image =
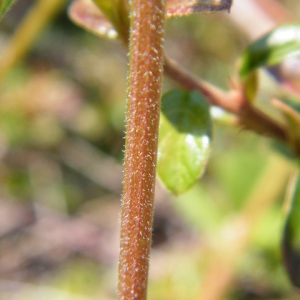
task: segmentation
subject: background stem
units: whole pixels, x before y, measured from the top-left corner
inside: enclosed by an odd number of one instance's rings
[[[157,149],[162,75],[163,71],[164,14],[165,1],[161,0],[155,0],[149,1],[138,0],[132,1],[131,14],[130,53],[129,88],[127,114],[124,179],[123,184],[121,230],[120,260],[119,269],[119,299],[146,299],[149,258],[151,244],[153,209],[153,205],[155,186]]]
[[[3,51],[0,62],[0,82],[4,79],[8,71],[10,71],[27,53],[31,49],[33,44],[40,34],[53,18],[66,4],[68,0],[50,0],[52,1],[39,0],[32,8],[18,27],[16,32]]]
[[[218,249],[211,251],[210,264],[206,271],[200,287],[200,291],[196,297],[197,300],[216,300],[225,299],[226,292],[233,286],[232,282],[234,281],[236,273],[236,268],[240,260],[242,255],[248,247],[257,225],[266,213],[282,193],[286,186],[289,176],[294,170],[293,164],[285,159],[277,155],[273,155],[268,160],[267,166],[258,179],[254,187],[245,202],[246,204],[235,220],[222,228],[223,236],[218,236]],[[228,240],[228,232],[233,232],[230,236],[230,240]]]

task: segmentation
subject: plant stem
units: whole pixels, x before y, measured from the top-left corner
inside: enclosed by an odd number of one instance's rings
[[[18,27],[18,29],[4,50],[1,56],[0,65],[0,82],[1,82],[9,70],[15,66],[26,54],[29,50],[34,42],[40,34],[41,32],[52,19],[66,4],[67,0],[50,0],[52,1],[39,0],[33,7],[25,17],[21,24]]]
[[[185,70],[173,61],[166,57],[165,58],[165,71],[168,75],[170,77],[186,88],[196,90],[203,94],[207,99],[211,105],[215,105],[235,114],[238,118],[239,123],[249,129],[257,133],[271,137],[289,144],[287,128],[277,122],[250,104],[243,93],[241,89],[233,89],[228,92],[226,92],[206,82],[195,77],[187,71]]]
[[[236,268],[240,260],[242,255],[249,244],[252,236],[257,226],[262,218],[282,193],[286,187],[286,183],[290,175],[295,169],[294,165],[289,161],[277,155],[273,155],[268,159],[268,163],[265,169],[259,177],[251,192],[245,202],[246,204],[242,211],[228,225],[223,227],[222,234],[218,239],[218,247],[211,258],[211,264],[207,270],[202,281],[199,292],[195,299],[216,300],[225,298],[225,294],[228,290],[232,283],[236,274]]]
[[[119,276],[119,298],[124,300],[135,299],[146,299],[150,249],[151,245],[153,206],[155,187],[157,148],[160,107],[161,85],[163,69],[164,18],[165,0],[136,0],[131,2],[130,62],[129,73],[129,89],[127,113],[125,157],[125,167],[123,184],[120,249]]]

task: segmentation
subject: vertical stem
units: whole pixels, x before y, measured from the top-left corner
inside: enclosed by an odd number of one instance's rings
[[[119,299],[146,299],[149,259],[151,244],[153,209],[155,186],[157,149],[161,89],[163,65],[164,21],[164,14],[165,0],[131,0],[131,7],[130,58],[129,77],[129,89],[127,115],[125,157],[125,166],[123,186],[121,228],[121,238],[119,272]]]

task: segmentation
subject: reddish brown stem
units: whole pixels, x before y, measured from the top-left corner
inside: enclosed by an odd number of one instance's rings
[[[234,89],[229,92],[223,91],[206,82],[195,77],[171,60],[165,57],[165,63],[164,68],[166,73],[173,79],[186,88],[196,90],[203,94],[206,97],[210,104],[215,105],[235,114],[239,119],[239,123],[247,128],[256,132],[285,142],[289,142],[288,139],[287,129],[282,125],[272,119],[268,116],[251,105],[247,100],[241,89]]]
[[[132,2],[131,16],[129,89],[127,113],[124,179],[123,184],[121,230],[120,260],[119,269],[119,299],[146,299],[147,283],[152,230],[153,205],[155,186],[157,149],[161,88],[163,65],[164,16],[165,0],[136,0]]]

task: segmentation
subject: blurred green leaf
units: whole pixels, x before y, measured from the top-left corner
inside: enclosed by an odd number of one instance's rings
[[[223,190],[228,200],[226,203],[228,211],[239,211],[244,206],[247,199],[258,178],[266,166],[268,154],[265,149],[264,141],[250,134],[241,135],[236,133],[236,130],[233,129],[232,134],[228,134],[228,128],[218,126],[215,128],[216,144],[214,147],[214,152],[216,152],[213,157],[210,164],[210,170],[217,179]],[[229,145],[232,141],[234,138],[235,146],[233,150]]]
[[[25,117],[21,112],[5,111],[0,111],[0,131],[9,145],[12,146],[19,146],[23,144],[26,144],[28,140],[28,123]]]
[[[2,17],[9,9],[14,2],[16,0],[0,0],[0,17]]]
[[[245,76],[251,72],[255,69],[262,66],[271,66],[279,63],[287,57],[296,55],[300,53],[300,23],[296,23],[294,24],[286,25],[278,27],[262,37],[253,43],[247,48],[243,54],[242,59],[240,70],[240,75]]]
[[[169,190],[176,194],[182,193],[189,189],[196,181],[204,171],[207,162],[211,147],[212,131],[212,126],[209,111],[209,106],[203,97],[199,93],[180,90],[174,90],[165,94],[162,99],[162,112],[160,124],[158,155],[158,175]]]
[[[18,199],[20,201],[24,202],[31,201],[32,199],[32,191],[31,187],[30,177],[27,170],[23,170],[19,168],[14,168],[10,167],[7,171],[7,175],[5,177],[3,182],[2,183],[3,187],[7,193]]]
[[[55,277],[52,283],[53,286],[58,288],[61,290],[69,292],[71,294],[75,295],[77,294],[92,295],[96,294],[103,284],[103,277],[101,276],[104,271],[101,266],[80,258],[74,258],[66,263],[62,269],[57,272]]]
[[[243,89],[247,99],[251,102],[253,103],[255,100],[257,95],[258,87],[258,73],[256,72],[252,72],[250,73],[242,79]]]
[[[112,20],[115,16],[115,12],[116,0],[93,0],[95,3],[108,18]]]
[[[272,149],[279,153],[279,154],[283,156],[287,159],[294,163],[299,163],[300,161],[299,159],[292,150],[290,146],[283,143],[279,141],[272,141],[271,144]]]
[[[298,173],[296,178],[293,181],[291,193],[291,206],[286,222],[283,237],[283,255],[286,268],[290,279],[293,285],[300,288],[300,177]]]
[[[219,230],[220,226],[224,220],[224,206],[219,203],[224,200],[219,198],[223,197],[215,197],[209,189],[205,183],[201,182],[202,183],[196,185],[185,193],[185,194],[173,197],[173,204],[176,209],[180,215],[185,221],[188,224],[200,230],[202,234],[205,234],[209,236],[213,235]],[[214,183],[214,190],[218,190],[219,186],[218,188]],[[217,198],[218,201],[214,200]]]

